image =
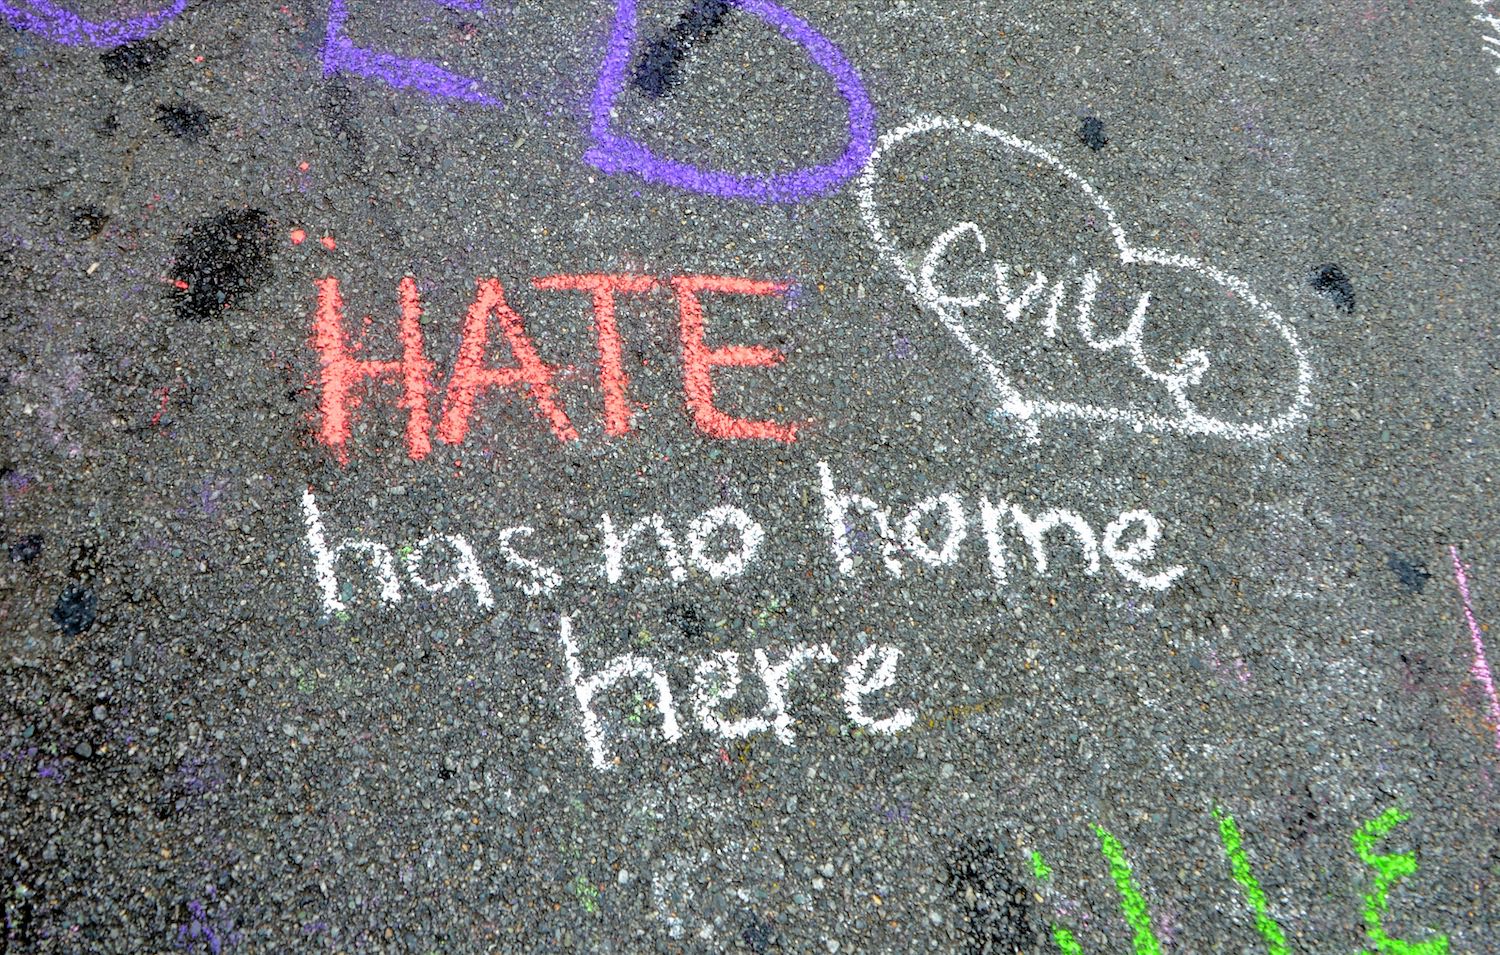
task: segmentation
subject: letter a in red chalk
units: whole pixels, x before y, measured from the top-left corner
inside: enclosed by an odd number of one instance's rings
[[[467,436],[476,398],[489,388],[525,388],[558,439],[565,442],[577,440],[578,435],[565,412],[556,402],[552,379],[558,369],[542,361],[518,314],[508,306],[498,278],[476,279],[477,295],[468,312],[459,353],[448,387],[438,431],[438,438],[448,444],[460,444]],[[501,328],[517,364],[507,368],[486,367],[485,362],[489,333],[488,318],[493,313],[499,318]]]
[[[414,279],[403,277],[398,288],[401,310],[399,332],[403,357],[397,361],[370,361],[356,359],[344,326],[342,298],[337,278],[329,277],[315,281],[318,299],[312,342],[321,362],[320,441],[335,450],[341,464],[347,464],[352,412],[362,400],[352,390],[363,379],[397,378],[402,386],[402,396],[397,406],[407,411],[406,440],[408,455],[414,460],[422,460],[431,452],[429,402],[431,363],[425,356],[421,324],[421,303]]]
[[[777,350],[761,346],[732,345],[710,349],[705,342],[703,307],[698,295],[703,292],[749,295],[771,295],[783,292],[787,285],[773,281],[721,276],[699,275],[672,278],[672,285],[679,302],[680,326],[685,397],[696,427],[703,432],[717,438],[774,440],[789,443],[794,441],[798,425],[732,417],[715,407],[711,372],[714,367],[772,367],[784,361],[784,355]]]
[[[653,277],[633,274],[560,274],[531,280],[535,288],[542,290],[576,290],[591,292],[599,361],[600,384],[604,395],[605,427],[609,436],[622,436],[629,433],[634,410],[627,394],[629,379],[624,367],[622,341],[615,313],[615,295],[627,293],[640,294],[657,287],[659,283]]]

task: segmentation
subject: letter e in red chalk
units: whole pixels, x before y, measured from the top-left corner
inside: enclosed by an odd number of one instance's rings
[[[714,367],[772,367],[784,361],[783,353],[769,347],[737,345],[711,348],[706,344],[703,309],[699,294],[704,292],[745,295],[776,295],[786,290],[786,284],[767,280],[705,275],[673,277],[672,285],[679,302],[684,394],[695,425],[701,431],[716,438],[773,440],[790,443],[795,440],[798,424],[736,418],[725,413],[714,406],[714,388],[710,373]]]
[[[343,303],[337,278],[331,277],[315,280],[318,298],[312,341],[321,363],[321,384],[319,441],[335,450],[341,464],[347,464],[352,410],[360,404],[360,397],[352,392],[363,379],[393,378],[401,382],[402,394],[397,406],[408,412],[405,436],[409,457],[422,461],[431,451],[429,399],[432,365],[425,356],[421,324],[421,303],[415,282],[410,276],[402,279],[399,286],[401,313],[399,335],[402,345],[402,359],[394,361],[371,361],[355,359],[344,324]]]
[[[467,436],[476,399],[489,388],[525,388],[543,418],[560,441],[576,441],[579,436],[563,409],[557,404],[552,380],[558,368],[542,361],[532,340],[525,330],[522,318],[507,304],[501,284],[496,278],[476,279],[477,293],[467,315],[458,357],[448,387],[438,431],[439,439],[448,444],[460,444]],[[499,319],[500,327],[512,351],[516,365],[504,368],[486,367],[485,360],[489,337],[489,317],[493,312]]]
[[[629,378],[624,366],[622,341],[615,313],[615,294],[640,294],[657,287],[659,283],[649,276],[630,274],[559,274],[531,280],[535,288],[542,290],[574,290],[591,292],[599,362],[600,382],[604,397],[604,416],[606,433],[611,436],[622,436],[629,433],[634,410],[627,394]]]

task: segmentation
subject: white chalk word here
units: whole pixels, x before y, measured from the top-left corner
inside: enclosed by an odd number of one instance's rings
[[[575,637],[571,617],[562,616],[558,636],[569,691],[575,703],[583,737],[594,769],[606,770],[614,766],[606,729],[628,715],[607,709],[609,693],[618,702],[627,686],[645,692],[653,716],[663,740],[676,744],[684,738],[682,713],[687,713],[712,740],[723,741],[766,735],[787,746],[796,745],[795,720],[788,702],[789,688],[796,675],[806,676],[814,667],[839,668],[841,661],[828,642],[754,649],[748,660],[729,649],[684,662],[693,677],[685,695],[675,691],[664,662],[635,651],[600,660],[587,660]],[[892,735],[911,726],[916,715],[909,709],[872,706],[869,696],[896,688],[901,649],[887,644],[872,644],[857,652],[841,670],[842,686],[840,697],[847,720],[869,732]],[[754,713],[732,717],[723,712],[739,695],[747,673],[760,684],[765,703]],[[645,722],[633,713],[634,722]]]

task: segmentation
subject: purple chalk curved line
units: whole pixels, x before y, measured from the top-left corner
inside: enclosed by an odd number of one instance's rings
[[[628,67],[636,36],[637,0],[617,0],[616,17],[599,80],[591,97],[591,132],[595,145],[586,152],[585,159],[606,173],[635,173],[648,181],[711,195],[763,202],[795,203],[830,192],[861,171],[875,147],[875,112],[864,86],[850,62],[834,44],[799,17],[770,0],[736,0],[735,6],[775,27],[787,39],[803,47],[812,61],[830,75],[848,107],[848,142],[841,156],[831,163],[770,175],[742,174],[696,166],[658,156],[642,144],[612,132],[612,112],[628,82]]]
[[[341,33],[347,14],[346,0],[330,0],[325,40],[322,50],[322,74],[327,77],[343,71],[367,78],[380,80],[395,88],[410,89],[432,96],[449,98],[494,107],[504,107],[504,101],[485,92],[480,81],[444,69],[426,60],[402,57],[358,46]]]
[[[0,0],[0,15],[15,29],[40,35],[62,45],[75,46],[114,47],[147,38],[182,13],[188,0],[175,0],[169,7],[129,19],[94,22],[87,20],[46,0]]]

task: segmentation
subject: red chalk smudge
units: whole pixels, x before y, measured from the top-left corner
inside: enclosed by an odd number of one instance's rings
[[[1475,656],[1470,669],[1471,674],[1485,692],[1488,699],[1490,721],[1495,726],[1495,750],[1500,753],[1500,701],[1488,663],[1481,629],[1475,617],[1465,568],[1456,545],[1450,545],[1450,555],[1466,621],[1471,634],[1472,644]]]
[[[330,236],[323,236],[320,241],[324,248],[330,251],[334,251],[337,247],[335,239]]]
[[[150,426],[157,427],[167,408],[170,396],[170,386],[164,386],[159,388],[155,392],[159,398],[159,407],[152,417]]]
[[[310,167],[310,163],[306,161],[301,161],[298,166],[299,171],[303,172],[307,172]]]
[[[293,228],[290,233],[290,240],[293,246],[300,246],[306,240],[307,236],[305,230],[298,228]]]

